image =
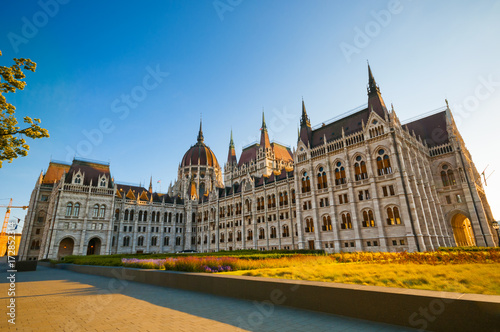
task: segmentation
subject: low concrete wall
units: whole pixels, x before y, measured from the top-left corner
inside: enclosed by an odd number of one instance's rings
[[[32,271],[36,271],[37,265],[37,261],[16,261],[15,264],[15,270],[18,272]]]
[[[89,266],[66,264],[51,265],[47,263],[39,264],[84,273],[155,285],[213,294],[255,301],[256,309],[264,313],[269,312],[274,304],[328,313],[425,330],[440,331],[500,331],[500,296],[430,291],[383,287],[266,278],[195,273],[188,273],[115,267]]]

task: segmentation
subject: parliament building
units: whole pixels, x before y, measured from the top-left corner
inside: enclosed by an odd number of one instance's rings
[[[50,161],[47,171],[39,175],[32,193],[24,226],[20,251],[21,260],[57,259],[70,254],[77,255],[139,253],[169,253],[190,250],[201,252],[248,249],[268,250],[318,249],[328,252],[377,251],[426,251],[448,246],[494,246],[499,244],[491,225],[493,218],[480,177],[447,105],[442,110],[408,123],[401,123],[394,109],[387,109],[369,66],[368,105],[336,120],[312,127],[303,100],[297,144],[293,149],[269,140],[265,119],[263,114],[260,142],[244,147],[238,159],[231,133],[227,160],[222,169],[215,154],[204,141],[201,123],[196,143],[189,148],[181,160],[176,180],[165,193],[153,192],[151,182],[148,188],[115,182],[108,164],[75,158],[71,164]]]

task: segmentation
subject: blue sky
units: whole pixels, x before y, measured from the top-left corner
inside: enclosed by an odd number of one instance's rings
[[[500,1],[494,1],[292,1],[229,0],[187,1],[69,1],[43,0],[39,2],[3,1],[0,5],[0,65],[11,65],[13,56],[30,58],[38,64],[36,73],[28,73],[26,90],[6,96],[18,109],[18,119],[25,115],[40,118],[52,137],[29,142],[31,149],[28,157],[18,159],[0,169],[0,206],[12,197],[16,205],[27,205],[36,178],[52,159],[70,161],[74,155],[111,163],[111,172],[117,181],[135,183],[161,180],[161,192],[176,178],[177,168],[184,153],[195,142],[201,113],[206,143],[214,150],[221,164],[226,160],[231,127],[239,156],[241,147],[258,139],[262,108],[265,112],[271,138],[291,146],[295,144],[302,96],[313,124],[318,124],[367,102],[367,58],[387,104],[393,103],[399,118],[403,121],[444,106],[447,97],[460,130],[480,172],[489,164],[486,174],[496,170],[488,180],[487,195],[495,217],[500,216],[500,158],[495,145],[497,126],[500,120],[500,43]],[[12,216],[24,217],[23,211],[14,210]]]

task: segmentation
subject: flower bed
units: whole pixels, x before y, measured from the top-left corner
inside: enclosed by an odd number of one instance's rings
[[[454,264],[479,264],[500,263],[500,251],[490,250],[488,251],[438,251],[434,252],[394,253],[378,252],[374,253],[368,252],[343,253],[328,255],[294,255],[277,258],[264,255],[256,256],[180,256],[155,259],[121,258],[121,265],[128,267],[193,272],[205,272],[209,273],[270,268],[281,268],[308,265],[317,265],[337,263],[392,264],[420,264],[431,265]]]

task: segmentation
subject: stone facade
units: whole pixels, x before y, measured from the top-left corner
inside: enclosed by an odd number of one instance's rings
[[[46,173],[40,175],[33,191],[23,233],[20,254],[23,259],[59,258],[69,254],[157,253],[190,250],[201,252],[247,249],[270,250],[285,249],[322,249],[328,252],[353,251],[419,251],[434,250],[441,246],[496,246],[498,242],[491,224],[493,218],[476,168],[447,106],[438,112],[401,125],[394,108],[387,109],[369,68],[368,105],[332,122],[312,128],[303,102],[297,145],[292,149],[270,141],[263,115],[260,142],[244,147],[238,162],[231,137],[227,161],[224,166],[224,180],[216,156],[204,142],[201,123],[197,143],[188,150],[179,166],[178,178],[165,194],[152,192],[152,182],[149,189],[115,182],[106,164],[75,159],[72,164],[51,162]]]

